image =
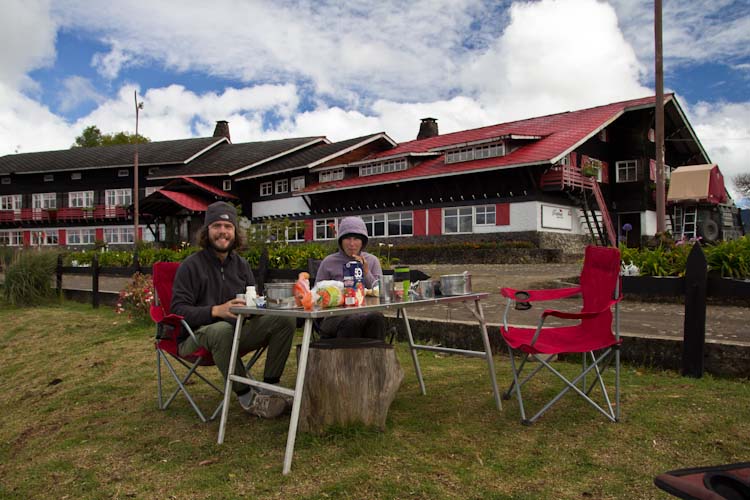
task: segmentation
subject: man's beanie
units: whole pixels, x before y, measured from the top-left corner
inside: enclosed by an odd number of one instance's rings
[[[237,220],[237,213],[235,207],[228,203],[221,201],[213,203],[207,207],[205,216],[204,225],[206,227],[217,221],[224,221],[231,222],[236,228],[238,227]]]

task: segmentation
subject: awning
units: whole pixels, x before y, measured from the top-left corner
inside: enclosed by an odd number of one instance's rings
[[[185,209],[194,212],[204,212],[210,202],[198,196],[192,194],[172,191],[162,189],[153,193],[144,199],[140,205],[140,212],[158,216],[173,215]]]

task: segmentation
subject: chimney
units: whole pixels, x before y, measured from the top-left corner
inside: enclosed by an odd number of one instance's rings
[[[439,135],[438,128],[437,119],[428,117],[421,119],[421,122],[419,132],[417,136],[417,140],[425,139]]]
[[[213,133],[213,137],[226,137],[231,143],[231,140],[229,128],[228,121],[224,120],[220,120],[216,122],[215,129]]]

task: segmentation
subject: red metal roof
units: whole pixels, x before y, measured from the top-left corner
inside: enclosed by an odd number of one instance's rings
[[[205,211],[208,205],[207,201],[194,195],[188,193],[176,192],[162,189],[153,194],[158,193],[168,198],[174,202],[187,209],[193,211]]]
[[[197,180],[193,178],[186,176],[181,176],[180,179],[184,180],[211,193],[224,198],[233,199],[238,199],[238,197],[228,192],[219,189],[215,187]]]
[[[349,178],[339,181],[314,184],[296,194],[303,194],[330,191],[362,186],[461,174],[466,172],[544,164],[549,164],[571,151],[614,120],[626,111],[645,106],[654,106],[655,96],[630,100],[587,109],[538,117],[436,136],[430,138],[403,143],[394,148],[375,154],[368,158],[374,160],[385,157],[404,156],[412,153],[427,152],[434,149],[514,135],[542,137],[500,157],[446,164],[443,155],[427,160],[407,170],[371,176]],[[673,94],[665,94],[665,103],[673,98]]]

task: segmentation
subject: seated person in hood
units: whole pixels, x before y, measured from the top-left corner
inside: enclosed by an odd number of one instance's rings
[[[363,270],[365,288],[372,288],[373,283],[383,274],[380,262],[377,257],[364,251],[368,241],[367,229],[361,217],[346,217],[340,221],[338,230],[339,236],[338,241],[339,251],[326,257],[321,263],[316,275],[316,281],[329,280],[343,281],[344,266],[347,262],[355,260],[361,263]],[[369,338],[383,340],[386,332],[386,321],[381,313],[365,313],[324,319],[320,327],[322,338],[347,337]]]

